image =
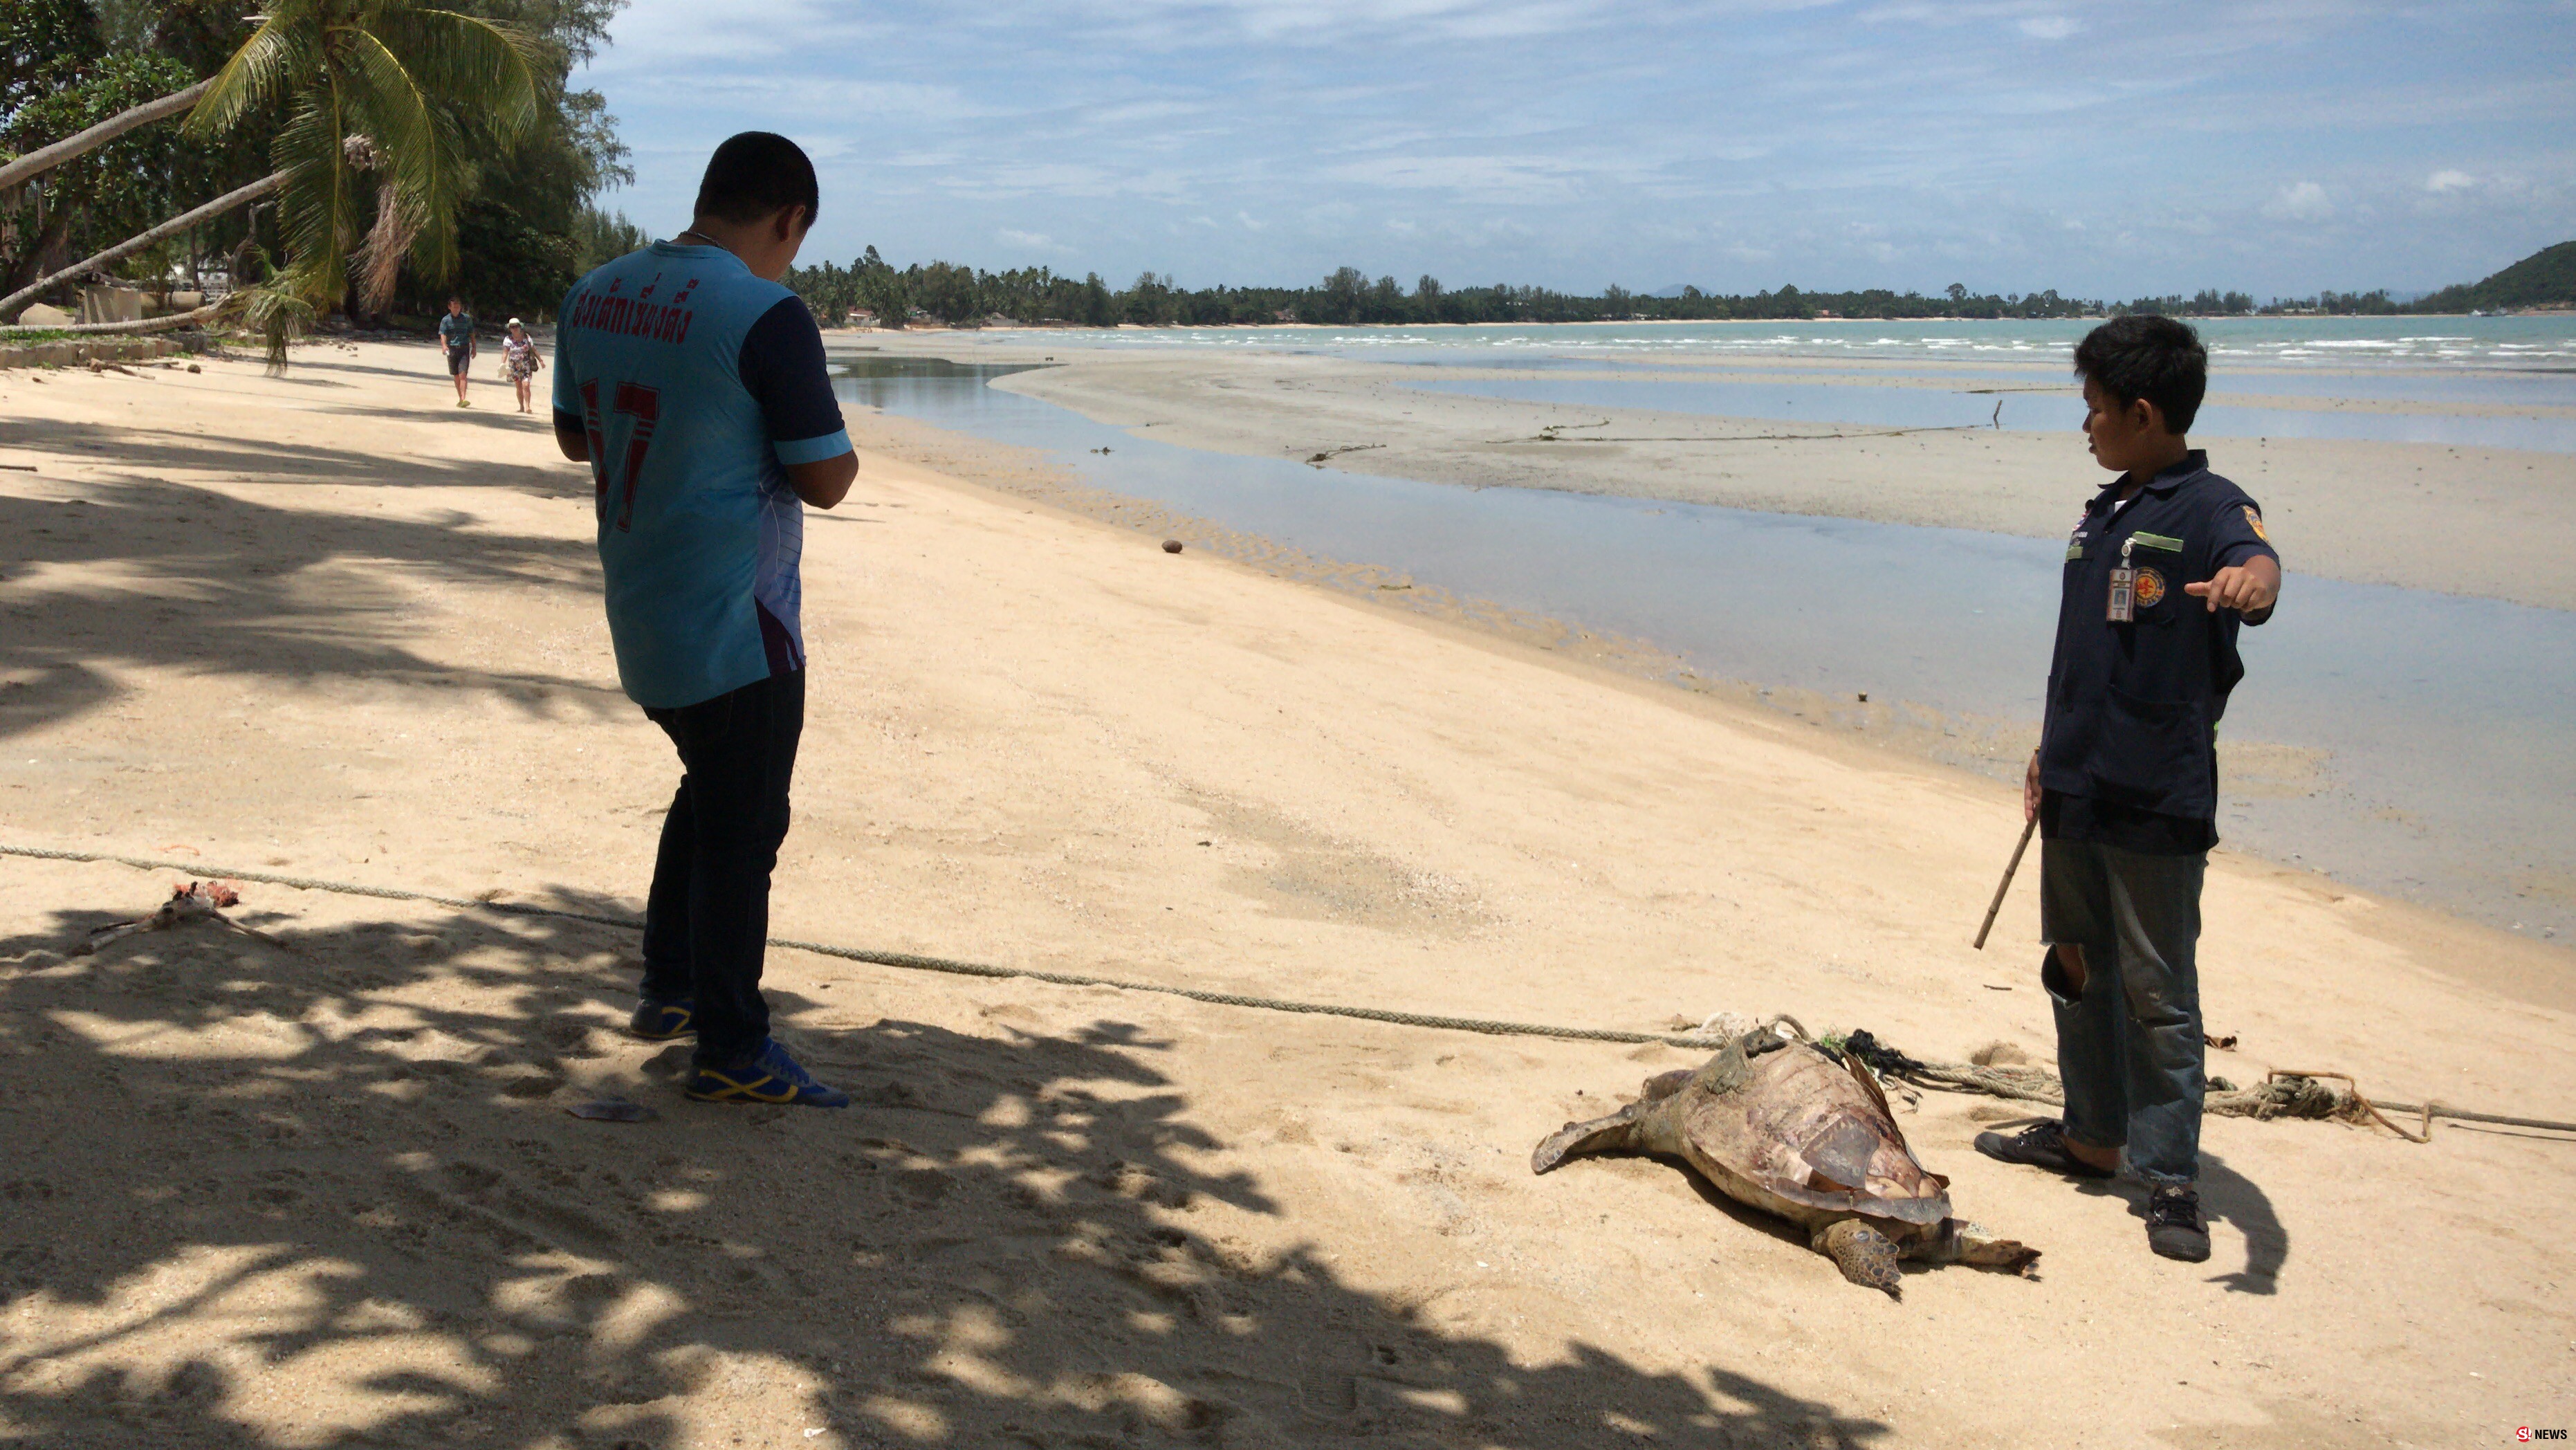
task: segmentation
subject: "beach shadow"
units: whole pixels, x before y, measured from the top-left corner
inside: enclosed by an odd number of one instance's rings
[[[1887,1427],[1742,1372],[1722,1350],[1705,1369],[1659,1372],[1582,1343],[1542,1362],[1341,1277],[1325,1244],[1256,1249],[1225,1226],[1283,1211],[1255,1176],[1205,1165],[1214,1146],[1154,1036],[1111,1015],[1071,1033],[976,1032],[875,1014],[816,982],[809,998],[861,1025],[790,1029],[800,1052],[859,1099],[847,1112],[689,1105],[670,1085],[687,1054],[624,1039],[633,936],[589,924],[406,907],[325,927],[260,916],[259,888],[237,916],[279,934],[289,950],[203,927],[127,937],[86,958],[57,953],[125,903],[68,902],[44,927],[0,943],[0,1371],[0,1415],[26,1444],[213,1447],[378,1445],[673,1446],[713,1426],[796,1425],[822,1446],[1470,1444],[1497,1447],[1871,1445]],[[583,1121],[564,1108],[619,1082],[660,1115],[640,1124]],[[299,1396],[293,1427],[251,1398],[287,1386]],[[559,893],[568,909],[614,911],[616,904]]]
[[[119,666],[169,666],[195,673],[259,677],[285,685],[356,679],[473,686],[491,690],[537,714],[559,701],[592,714],[616,709],[622,697],[601,682],[536,672],[460,668],[431,661],[414,650],[416,594],[398,578],[597,595],[596,558],[589,541],[499,533],[456,511],[433,518],[386,516],[370,509],[321,514],[272,506],[144,475],[85,481],[78,501],[0,493],[0,580],[17,581],[0,630],[0,738],[40,728],[105,704],[119,692],[109,673]],[[47,579],[50,569],[105,565],[107,578]]]
[[[528,462],[513,464],[476,459],[453,460],[270,440],[255,443],[171,430],[52,420],[0,420],[0,446],[34,455],[57,454],[91,464],[112,463],[129,479],[150,482],[153,470],[209,471],[246,484],[323,483],[371,487],[502,487],[546,497],[586,496],[591,486],[587,471],[561,461],[554,451],[550,428],[530,428],[502,394],[505,410],[455,409],[451,403],[414,409],[354,405],[318,410],[345,417],[402,419],[451,418],[532,433]]]

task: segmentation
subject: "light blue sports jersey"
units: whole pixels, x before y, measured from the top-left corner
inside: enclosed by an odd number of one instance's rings
[[[597,268],[571,288],[559,313],[553,402],[558,426],[586,434],[593,468],[607,613],[621,681],[630,698],[650,709],[693,705],[805,664],[800,615],[802,508],[782,465],[820,461],[851,452],[810,313],[787,287],[756,278],[738,257],[719,247],[658,243]]]

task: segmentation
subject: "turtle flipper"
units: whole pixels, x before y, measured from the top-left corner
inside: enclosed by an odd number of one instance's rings
[[[1846,1217],[1817,1229],[1811,1237],[1811,1248],[1833,1259],[1849,1282],[1885,1291],[1892,1298],[1901,1298],[1901,1275],[1898,1249],[1883,1233],[1862,1220]]]
[[[1632,1133],[1638,1121],[1654,1104],[1655,1100],[1647,1099],[1631,1104],[1608,1117],[1577,1123],[1569,1123],[1538,1145],[1532,1156],[1533,1174],[1545,1174],[1570,1157],[1631,1147]]]
[[[2029,1277],[2041,1251],[2012,1240],[1991,1238],[1979,1224],[1950,1218],[1942,1223],[1939,1233],[1931,1238],[1916,1256],[1940,1263],[1957,1263],[1977,1268],[2009,1272]]]

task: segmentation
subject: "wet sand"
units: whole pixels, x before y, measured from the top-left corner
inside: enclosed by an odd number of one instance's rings
[[[1982,530],[2040,538],[2061,538],[2099,480],[2054,370],[1960,366],[1978,388],[2015,375],[2068,414],[2064,432],[1912,431],[1466,396],[1419,387],[1434,378],[1562,380],[1582,372],[1408,366],[1316,356],[1082,349],[1078,339],[1043,343],[962,333],[867,334],[858,346],[997,363],[1057,358],[1058,366],[1012,376],[996,385],[1185,446],[1271,458],[1329,457],[1334,468],[1467,486],[1527,487]],[[2258,498],[2294,572],[2576,610],[2576,455],[2400,442],[2273,438],[2205,440],[2215,465]],[[1921,385],[1945,371],[1936,365],[1789,374],[1758,360],[1709,361],[1686,370],[1661,357],[1626,378],[1847,379],[1876,386]],[[2401,414],[2423,410],[2421,402],[2265,393],[2262,373],[2219,386],[2212,403]],[[2555,417],[2565,410],[2535,404],[2509,415]]]
[[[2146,1255],[2133,1186],[2082,1191],[1979,1159],[1967,1141],[2010,1106],[1934,1093],[1902,1121],[1963,1212],[2046,1250],[2036,1282],[1952,1270],[1909,1276],[1902,1305],[1848,1285],[1805,1246],[1647,1159],[1526,1173],[1530,1145],[1691,1053],[1400,1028],[776,954],[770,980],[783,1032],[861,1099],[847,1114],[690,1108],[670,1084],[680,1054],[622,1038],[634,938],[605,928],[253,885],[243,915],[293,948],[186,930],[66,956],[81,929],[151,907],[174,873],[0,857],[1,1430],[37,1444],[865,1445],[1414,1443],[1532,1447],[1670,1444],[2273,1446],[2460,1443],[2557,1403],[2576,1316],[2547,1291],[2576,1261],[2545,1212],[2576,1177],[2566,1142],[2446,1126],[2428,1148],[2333,1124],[2212,1121],[2206,1138],[2217,1257],[2193,1268]],[[1927,1057],[2049,1041],[2025,883],[1984,955],[1965,946],[2019,820],[2010,790],[1724,700],[1649,686],[1556,649],[1298,580],[1100,520],[1025,454],[854,415],[868,458],[852,500],[808,531],[812,706],[772,930],[811,940],[1314,1000],[1650,1031],[1726,1009],[1873,1030]],[[0,377],[0,479],[0,817],[9,840],[621,913],[635,911],[675,765],[609,673],[584,470],[555,460],[543,419],[451,407],[429,349],[315,352],[284,381],[228,361],[197,375]],[[2576,1118],[2568,955],[2223,852],[2213,864],[2203,982],[2224,1075],[2340,1067],[2381,1095]],[[584,1123],[563,1108],[614,1093],[659,1109],[643,1124]]]

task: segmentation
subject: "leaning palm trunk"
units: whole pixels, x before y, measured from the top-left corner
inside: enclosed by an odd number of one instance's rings
[[[0,323],[12,322],[47,289],[104,267],[280,188],[287,180],[286,172],[278,172],[234,191],[40,279],[0,300]]]
[[[129,322],[74,324],[58,328],[26,328],[0,326],[0,340],[19,332],[49,334],[58,332],[86,336],[122,336],[147,334],[203,325],[213,321],[225,310],[227,303],[219,300],[187,312]]]
[[[185,89],[129,109],[61,141],[45,146],[0,166],[0,193],[75,158],[133,129],[193,107],[205,93],[212,81],[203,81]]]

